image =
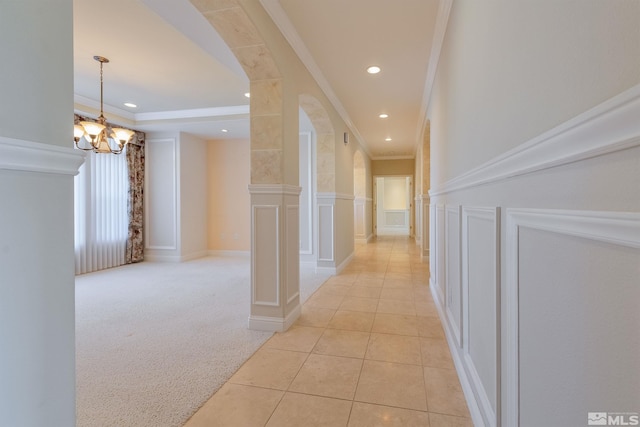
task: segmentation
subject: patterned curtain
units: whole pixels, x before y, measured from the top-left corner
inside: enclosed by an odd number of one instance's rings
[[[145,159],[144,153],[145,133],[136,130],[125,150],[129,177],[128,178],[129,185],[128,194],[128,212],[129,222],[125,256],[125,263],[128,264],[143,261],[144,255],[143,229],[144,203],[144,181]],[[78,124],[81,121],[97,121],[94,119],[74,114],[74,124]],[[109,122],[107,126],[112,126]]]
[[[128,209],[129,221],[129,230],[126,248],[125,261],[127,264],[139,262],[143,261],[144,257],[143,227],[144,205],[144,188],[145,156],[144,152],[145,136],[144,132],[136,132],[132,139],[127,145],[126,153],[129,175]]]

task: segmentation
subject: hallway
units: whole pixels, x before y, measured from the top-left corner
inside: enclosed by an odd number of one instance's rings
[[[207,403],[186,423],[185,427],[240,426],[246,427],[329,426],[403,426],[460,427],[472,425],[466,404],[428,285],[428,263],[420,262],[419,249],[411,238],[383,236],[366,245],[357,245],[354,258],[341,274],[328,279],[303,306],[301,318],[286,333],[276,334],[261,347]]]

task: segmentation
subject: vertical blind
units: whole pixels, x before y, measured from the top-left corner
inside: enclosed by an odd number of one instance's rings
[[[75,273],[81,274],[125,264],[125,254],[128,231],[128,214],[127,210],[128,190],[128,172],[125,152],[118,155],[88,152],[86,160],[74,182],[74,204],[75,252]]]

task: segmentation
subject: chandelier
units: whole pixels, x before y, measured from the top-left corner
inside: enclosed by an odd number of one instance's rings
[[[76,147],[85,151],[93,151],[97,153],[105,153],[120,154],[123,150],[125,146],[130,140],[134,132],[130,130],[121,128],[113,128],[107,124],[106,120],[103,113],[103,64],[110,62],[107,58],[100,56],[94,56],[93,58],[100,63],[100,115],[96,122],[86,121],[82,121],[78,124],[74,126],[74,139]],[[79,144],[82,139],[84,144]],[[85,143],[85,139],[89,144]]]

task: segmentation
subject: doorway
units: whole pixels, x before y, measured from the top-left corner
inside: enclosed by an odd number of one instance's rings
[[[374,227],[377,235],[399,235],[410,236],[412,233],[412,205],[411,201],[412,189],[412,176],[378,176],[374,178],[374,218],[375,222]]]

